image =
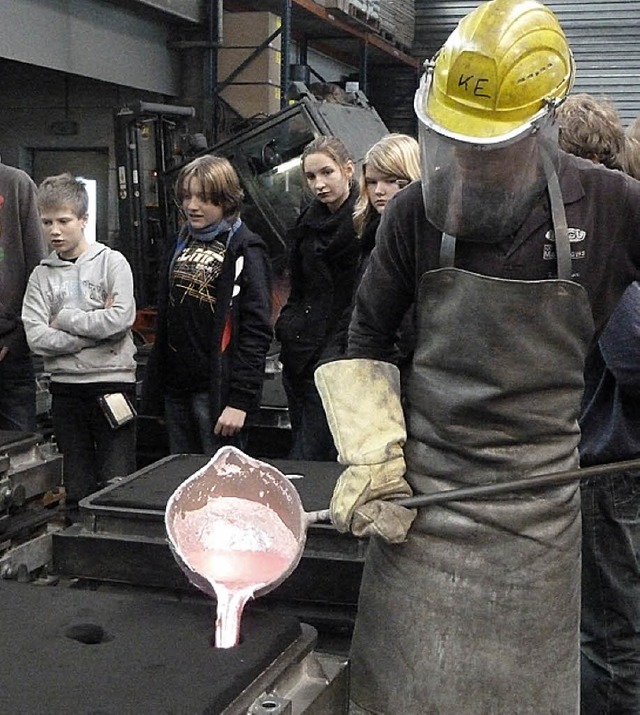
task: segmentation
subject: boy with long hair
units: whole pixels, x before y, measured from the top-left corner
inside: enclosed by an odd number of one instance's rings
[[[243,194],[237,174],[227,159],[206,154],[195,159],[180,170],[176,183],[176,195],[186,220],[178,236],[171,242],[160,276],[156,338],[147,367],[144,389],[145,407],[152,413],[165,415],[171,453],[194,453],[212,455],[222,444],[232,444],[244,449],[247,444],[247,415],[259,406],[267,352],[272,340],[271,311],[271,271],[265,244],[261,238],[247,228],[239,216]]]

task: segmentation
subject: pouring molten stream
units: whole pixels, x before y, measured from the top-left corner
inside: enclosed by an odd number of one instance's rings
[[[295,500],[297,492],[275,468],[248,457],[235,448],[225,447],[202,469],[183,483],[169,500],[165,518],[170,545],[178,562],[194,584],[217,599],[215,646],[221,648],[229,648],[238,645],[242,612],[249,599],[278,585],[297,565],[304,542],[304,528],[297,536],[281,517],[285,505],[285,518],[290,521],[286,512],[290,511],[296,523],[295,510],[302,508]],[[295,494],[290,503],[287,492],[290,488]]]
[[[287,569],[297,554],[298,546],[293,534],[284,524],[275,512],[262,504],[234,497],[219,497],[211,499],[201,510],[187,513],[178,530],[187,536],[179,546],[187,563],[211,584],[217,599],[217,612],[215,636],[216,647],[229,648],[238,644],[242,611],[247,601],[260,589],[277,580]]]

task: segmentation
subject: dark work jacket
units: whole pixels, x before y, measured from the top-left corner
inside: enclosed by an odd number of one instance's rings
[[[353,226],[352,213],[357,194],[355,188],[343,205],[333,215],[317,198],[305,209],[287,236],[291,248],[290,263],[290,294],[275,326],[276,337],[281,343],[280,359],[284,369],[299,377],[311,378],[318,361],[341,355],[341,347],[335,341],[343,313],[351,304],[360,248]]]
[[[368,265],[371,253],[375,245],[375,236],[380,223],[381,214],[376,214],[365,226],[360,239],[360,251],[352,302],[344,312],[339,325],[334,342],[340,347],[341,354],[345,356],[347,349],[349,324],[352,316],[355,298],[359,285]],[[413,354],[416,334],[415,323],[415,310],[413,304],[405,314],[398,332],[396,346],[396,353],[393,358],[392,362],[401,368],[409,362]]]
[[[226,405],[248,412],[258,407],[264,378],[266,355],[272,340],[271,313],[271,270],[266,247],[262,239],[242,224],[229,241],[217,287],[217,306],[213,320],[211,339],[210,408],[214,423]],[[143,410],[149,414],[163,414],[164,387],[166,383],[167,319],[170,273],[170,268],[177,245],[174,241],[165,255],[159,281],[157,326],[155,340],[148,362],[143,387]],[[232,298],[235,284],[240,291]]]
[[[580,421],[582,436],[580,445],[581,465],[588,466],[636,458],[640,457],[640,284],[635,282],[628,287],[587,360],[585,372],[585,390]]]
[[[368,263],[370,254],[375,244],[375,234],[380,222],[380,215],[376,214],[372,219],[364,228],[362,234],[359,238],[359,253],[357,265],[352,299],[349,304],[345,309],[338,323],[333,340],[333,344],[337,352],[342,355],[346,354],[348,335],[348,329],[353,311],[353,301],[360,281]],[[331,359],[330,355],[327,359]]]
[[[596,330],[600,332],[628,284],[637,279],[640,273],[640,182],[621,172],[616,171],[559,151],[559,178],[571,239],[574,280],[586,289],[593,313]],[[397,194],[384,211],[376,237],[376,244],[356,295],[355,308],[349,330],[348,356],[393,361],[397,330],[408,308],[416,299],[421,277],[425,272],[439,268],[441,232],[427,221],[423,205],[420,182],[415,182]],[[548,199],[546,195],[534,208],[516,234],[498,243],[457,241],[455,263],[457,268],[484,275],[516,280],[541,280],[557,277],[555,247]],[[505,326],[508,332],[517,331],[517,325]],[[453,324],[452,330],[461,329]]]

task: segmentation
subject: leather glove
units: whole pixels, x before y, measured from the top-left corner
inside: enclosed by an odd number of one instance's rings
[[[366,503],[356,509],[353,514],[351,532],[358,537],[378,536],[390,543],[401,543],[405,541],[411,525],[417,514],[417,510],[406,508],[389,501],[375,500]]]
[[[400,381],[398,369],[393,364],[367,359],[354,359],[325,363],[316,370],[315,379],[337,450],[339,463],[349,465],[337,481],[330,506],[331,520],[340,532],[350,531],[357,536],[377,535],[392,543],[403,542],[417,512],[383,500],[412,495],[411,488],[404,478],[406,468],[402,448],[406,439],[406,430],[400,398]]]

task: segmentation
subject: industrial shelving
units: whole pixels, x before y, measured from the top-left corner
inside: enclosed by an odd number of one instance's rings
[[[378,69],[400,67],[419,71],[420,61],[409,53],[410,48],[401,46],[390,38],[385,38],[358,13],[353,14],[309,0],[232,0],[225,3],[225,11],[267,11],[278,15],[282,18],[281,41],[282,62],[281,85],[284,90],[289,85],[291,64],[306,64],[306,48],[312,48],[345,63],[358,68],[360,88],[367,93],[368,73],[371,68]],[[291,40],[297,41],[299,57],[292,63],[291,50]]]

